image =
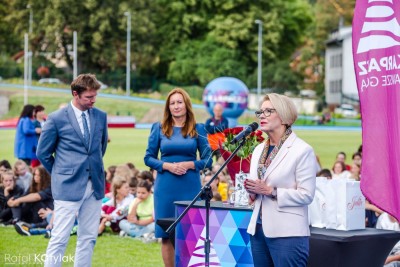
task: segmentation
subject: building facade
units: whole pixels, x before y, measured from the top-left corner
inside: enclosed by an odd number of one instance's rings
[[[341,27],[340,29],[332,33],[326,43],[325,64],[325,89],[326,103],[331,107],[343,104],[350,104],[358,108],[359,106],[359,99],[355,76],[354,65],[352,50],[352,27]]]

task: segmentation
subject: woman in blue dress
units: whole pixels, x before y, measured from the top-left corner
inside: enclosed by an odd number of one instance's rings
[[[182,88],[175,88],[168,95],[165,106],[163,119],[161,123],[158,122],[153,124],[148,141],[148,145],[144,159],[146,165],[157,171],[157,177],[155,181],[154,192],[155,221],[160,218],[164,218],[175,217],[175,209],[174,202],[179,201],[192,200],[201,189],[200,174],[200,170],[212,167],[211,150],[207,140],[207,136],[203,124],[196,124],[189,95]],[[160,226],[156,225],[155,236],[162,239],[162,244],[161,248],[163,260],[165,266],[174,266],[174,248],[169,239],[169,235],[163,231]],[[199,157],[197,157],[197,151],[199,151]]]

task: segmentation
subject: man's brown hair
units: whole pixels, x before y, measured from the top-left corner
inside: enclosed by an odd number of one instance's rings
[[[100,84],[97,80],[95,75],[93,74],[81,74],[71,82],[71,92],[76,91],[78,95],[81,95],[81,93],[87,90],[99,90],[101,85]]]

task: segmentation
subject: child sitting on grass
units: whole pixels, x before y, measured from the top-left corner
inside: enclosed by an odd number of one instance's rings
[[[13,197],[17,198],[23,195],[23,189],[16,184],[16,179],[12,170],[6,170],[0,174],[0,222],[7,224],[12,224],[14,221],[14,225],[18,220],[20,218],[13,218],[12,209],[7,203],[9,199]]]
[[[51,182],[50,174],[47,171],[43,166],[39,166],[34,170],[34,175],[30,189],[28,194],[24,196],[18,198],[14,197],[10,198],[7,202],[8,206],[13,207],[13,216],[24,221],[28,223],[33,223],[39,228],[45,228],[48,224],[46,220],[40,217],[38,213],[40,209],[44,208],[45,209],[49,208],[49,209],[53,210],[54,208],[50,182]]]
[[[153,214],[154,212],[154,207],[153,194],[151,191],[152,183],[147,180],[140,180],[137,186],[136,193],[136,197],[130,205],[129,208],[129,213],[127,219],[120,221],[119,225],[122,231],[123,231],[132,237],[139,237],[149,233],[153,233],[155,230],[155,226]]]
[[[15,224],[15,228],[19,234],[28,236],[35,235],[40,235],[44,234],[46,239],[51,237],[51,231],[53,227],[54,215],[54,211],[48,208],[44,209],[45,208],[41,208],[38,212],[38,215],[44,220],[46,220],[47,224],[46,228],[37,227],[34,223],[30,224],[22,221],[18,222]]]
[[[119,176],[115,176],[112,182],[112,187],[113,197],[108,201],[102,205],[101,218],[98,233],[100,236],[104,231],[106,226],[110,226],[113,232],[119,232],[120,230],[118,224],[120,220],[126,217],[129,204],[133,201],[134,197],[129,193],[129,185],[126,179]]]

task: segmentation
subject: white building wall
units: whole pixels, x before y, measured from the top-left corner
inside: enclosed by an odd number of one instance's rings
[[[341,92],[340,88],[336,88],[342,79],[342,67],[336,66],[332,63],[339,58],[343,58],[342,51],[342,47],[329,47],[326,49],[325,62],[325,90],[326,100],[327,104],[339,104],[341,100]]]
[[[345,27],[331,35],[330,39],[327,46],[325,56],[325,92],[327,104],[333,104],[337,105],[342,104],[342,101],[347,101],[343,99],[342,94],[350,97],[354,99],[358,99],[358,94],[354,69],[354,64],[352,50],[352,31],[351,27]],[[332,64],[332,60],[337,60],[336,56],[341,56],[341,64]]]
[[[348,37],[343,40],[343,94],[344,94],[353,98],[358,99],[359,99],[354,68],[354,63],[352,49],[352,38],[351,33]]]

